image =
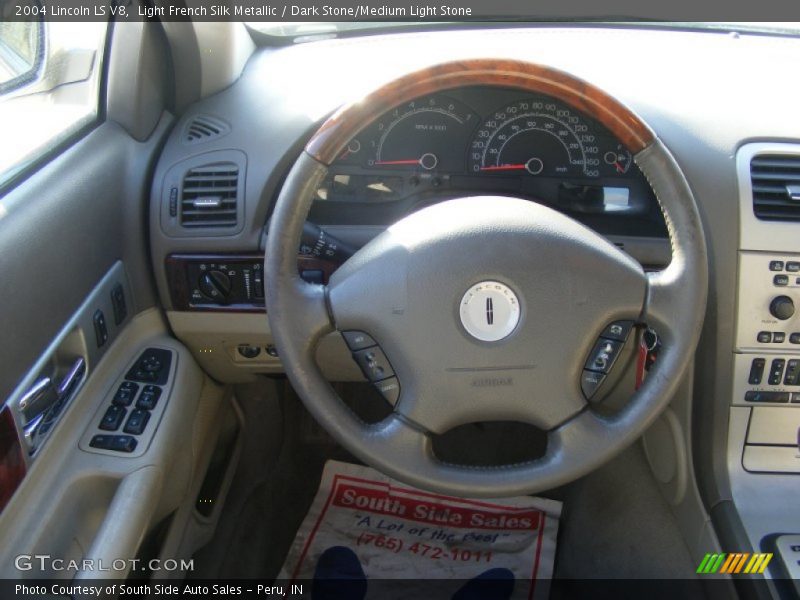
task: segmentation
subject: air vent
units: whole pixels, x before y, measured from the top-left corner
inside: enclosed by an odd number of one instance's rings
[[[784,221],[800,221],[800,155],[757,155],[751,159],[751,180],[753,191],[753,209],[756,217],[763,220]]]
[[[222,162],[191,168],[184,177],[182,185],[180,222],[183,227],[231,227],[237,224],[237,197],[239,178],[239,167],[234,163]]]
[[[223,121],[214,117],[207,115],[197,115],[187,124],[184,130],[183,140],[185,144],[196,144],[203,143],[227,134],[230,130],[229,125]]]

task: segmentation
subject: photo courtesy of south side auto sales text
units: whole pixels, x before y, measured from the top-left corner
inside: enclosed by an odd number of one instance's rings
[[[301,584],[279,585],[231,585],[217,584],[209,585],[187,584],[80,584],[63,582],[44,585],[34,585],[16,584],[15,593],[17,597],[31,596],[38,597],[50,594],[58,596],[82,597],[95,597],[104,598],[109,597],[192,596],[230,596],[243,594],[274,597],[299,597],[303,595],[305,586]]]

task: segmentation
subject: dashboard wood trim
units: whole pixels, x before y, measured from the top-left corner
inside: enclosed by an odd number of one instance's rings
[[[545,94],[561,100],[600,122],[608,129],[634,154],[646,148],[655,138],[655,134],[634,112],[595,86],[562,71],[536,64],[512,60],[488,59],[474,59],[441,64],[406,75],[380,88],[362,99],[342,107],[321,126],[306,145],[306,152],[325,165],[330,165],[354,136],[365,126],[392,108],[421,96],[458,87],[480,85],[510,88]]]

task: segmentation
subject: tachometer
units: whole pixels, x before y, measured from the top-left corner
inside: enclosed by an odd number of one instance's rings
[[[596,135],[585,118],[565,104],[545,98],[532,98],[518,101],[499,110],[490,116],[478,130],[470,146],[469,166],[471,171],[477,173],[501,173],[518,172],[524,175],[598,177],[601,158]]]
[[[446,172],[463,171],[463,150],[478,120],[477,116],[468,108],[459,102],[442,95],[435,95],[406,103],[386,113],[351,142],[347,150],[340,158],[340,162],[357,163],[374,169],[397,170],[442,171]]]

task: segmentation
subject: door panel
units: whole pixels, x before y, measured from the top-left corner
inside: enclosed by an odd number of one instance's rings
[[[126,577],[128,570],[107,574],[27,569],[17,563],[17,555],[42,553],[64,560],[89,558],[132,559],[149,529],[184,506],[195,506],[195,482],[202,482],[210,453],[197,442],[216,439],[226,390],[207,379],[186,349],[171,336],[154,291],[147,238],[149,195],[154,162],[174,120],[166,110],[168,52],[155,24],[116,24],[105,65],[123,71],[104,78],[104,119],[72,144],[58,152],[10,189],[0,190],[0,267],[5,285],[0,293],[0,404],[0,459],[0,577]],[[137,446],[135,451],[124,448],[102,449],[103,436]],[[151,372],[143,360],[153,348],[165,363]],[[101,426],[111,407],[123,417],[111,431]],[[137,395],[118,403],[118,389],[131,387],[137,379]],[[192,511],[183,511],[187,518],[175,527],[182,531]],[[141,414],[138,431],[130,417]]]
[[[4,343],[0,345],[0,397],[7,397],[71,316],[117,260],[123,259],[134,280],[131,311],[135,313],[154,304],[154,297],[144,244],[146,179],[149,165],[158,146],[159,137],[167,128],[166,118],[149,142],[137,143],[119,126],[110,122],[104,123],[0,199],[0,268],[5,282],[0,309]]]

